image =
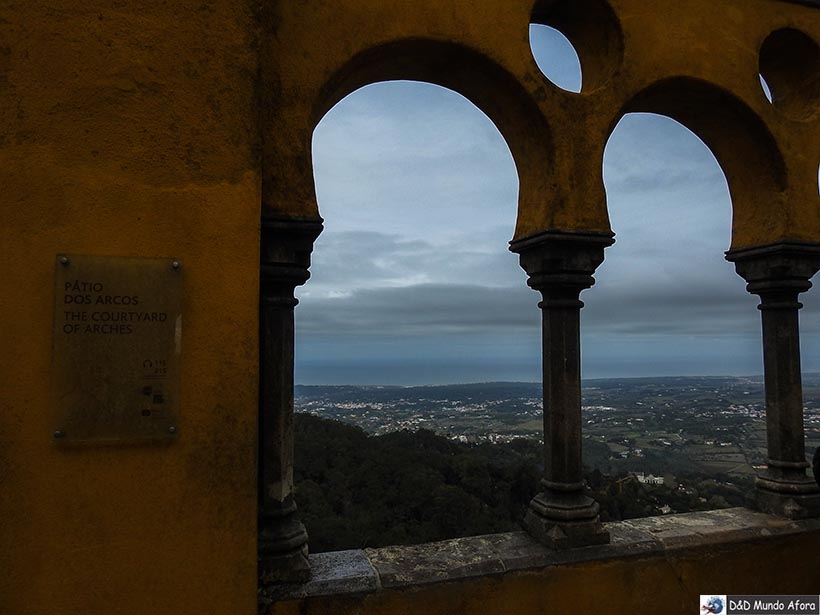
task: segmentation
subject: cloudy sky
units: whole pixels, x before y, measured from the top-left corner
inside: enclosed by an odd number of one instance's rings
[[[296,343],[296,381],[305,384],[432,384],[506,380],[535,381],[540,380],[540,319],[537,294],[526,287],[526,277],[507,248],[515,222],[518,186],[515,166],[505,141],[488,118],[461,95],[436,86],[412,82],[389,82],[364,87],[343,100],[327,114],[315,131],[313,149],[317,196],[326,229],[315,244],[311,280],[298,291]],[[609,210],[617,240],[596,275],[596,286],[582,294],[582,353],[584,378],[660,375],[755,374],[762,372],[758,303],[722,256],[730,237],[731,203],[724,177],[710,150],[688,130],[666,117],[635,113],[623,119],[609,141],[603,163]],[[578,92],[581,78],[577,57],[564,38],[545,27],[531,28],[532,49],[541,69],[558,86]],[[820,301],[809,292],[802,315],[804,369],[820,370]]]

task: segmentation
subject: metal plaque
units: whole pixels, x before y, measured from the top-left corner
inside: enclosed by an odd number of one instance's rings
[[[179,405],[179,377],[182,317],[182,274],[180,261],[169,258],[145,258],[59,254],[56,260],[52,374],[55,441],[69,443],[167,440],[176,437]]]

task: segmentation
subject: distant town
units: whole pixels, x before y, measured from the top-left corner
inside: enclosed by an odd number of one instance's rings
[[[460,385],[413,387],[379,386],[296,386],[294,481],[301,514],[310,530],[311,549],[318,551],[425,542],[455,537],[518,530],[532,496],[537,492],[543,467],[541,389],[537,383],[485,383]],[[746,505],[753,488],[753,476],[765,461],[766,443],[763,382],[761,377],[667,377],[584,381],[582,391],[584,477],[588,493],[599,503],[602,522]],[[809,457],[820,443],[820,374],[804,375],[805,422]]]
[[[650,378],[590,380],[583,383],[583,429],[585,466],[613,474],[629,470],[643,483],[662,484],[664,475],[695,472],[750,477],[765,461],[765,417],[762,377],[666,377]],[[296,411],[351,423],[374,435],[424,428],[461,443],[508,443],[519,438],[542,440],[541,386],[536,383],[484,383],[460,385],[400,387],[388,386],[296,386]],[[820,443],[820,374],[805,374],[804,379],[805,420],[808,456]]]

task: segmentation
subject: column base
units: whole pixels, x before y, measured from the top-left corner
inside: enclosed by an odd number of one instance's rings
[[[552,549],[558,550],[605,544],[610,542],[609,532],[603,528],[599,516],[599,505],[590,498],[583,496],[577,504],[568,505],[548,500],[547,494],[539,493],[531,502],[523,523],[527,532],[539,542]]]
[[[298,519],[292,518],[280,524],[274,529],[260,528],[260,533],[258,539],[258,567],[260,582],[265,583],[300,583],[308,581],[311,575],[308,555],[307,534],[303,525]]]
[[[754,494],[750,496],[750,506],[756,510],[767,513],[785,517],[794,520],[820,517],[820,490],[814,482],[810,481],[814,488],[814,492],[791,492],[773,491],[762,486],[758,483]]]
[[[260,555],[258,564],[260,582],[265,583],[303,583],[309,581],[311,573],[306,544],[301,550],[289,554],[275,555]]]

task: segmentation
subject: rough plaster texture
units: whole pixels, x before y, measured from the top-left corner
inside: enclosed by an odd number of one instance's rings
[[[313,127],[333,104],[360,86],[385,79],[421,79],[449,87],[471,99],[499,126],[515,157],[521,182],[517,238],[548,229],[609,230],[601,172],[602,150],[615,123],[627,111],[659,111],[679,119],[704,138],[726,170],[734,202],[734,247],[751,246],[784,238],[820,241],[817,186],[820,128],[816,97],[798,101],[802,117],[788,113],[795,104],[768,105],[758,86],[758,51],[772,31],[791,26],[820,41],[820,19],[810,6],[767,0],[635,0],[544,2],[529,0],[264,1],[6,0],[0,4],[0,248],[3,288],[0,298],[0,571],[0,612],[16,615],[238,614],[256,611],[255,466],[257,395],[257,320],[260,207],[270,216],[317,217],[309,150]],[[180,257],[185,268],[181,409],[178,441],[168,446],[96,447],[67,450],[53,446],[49,395],[54,255],[60,253]],[[565,610],[582,587],[631,596],[633,607],[662,587],[681,605],[702,587],[739,591],[765,571],[795,571],[793,584],[754,586],[761,591],[798,591],[809,574],[798,566],[800,555],[818,553],[815,535],[761,544],[756,551],[730,549],[723,561],[710,554],[673,561],[605,562],[507,578],[476,577],[453,588],[440,583],[414,603],[415,590],[373,597],[367,612],[533,612]],[[527,29],[531,16],[564,29],[582,56],[587,88],[579,95],[553,87],[539,72],[530,54]],[[800,95],[816,93],[816,64],[808,63],[808,73],[780,75]],[[310,605],[311,612],[345,612],[331,603]]]
[[[250,613],[255,610],[255,476],[259,183],[255,105],[256,27],[248,4],[234,0],[183,2],[136,2],[101,0],[6,0],[0,4],[0,242],[3,288],[0,299],[0,553],[0,614],[15,615]],[[64,450],[52,445],[53,418],[48,398],[55,255],[62,251],[83,254],[179,257],[185,268],[179,440],[168,446],[92,447]]]

